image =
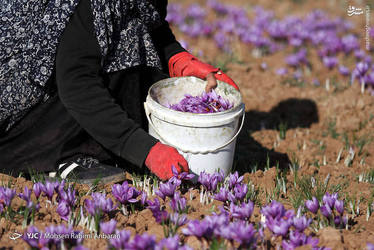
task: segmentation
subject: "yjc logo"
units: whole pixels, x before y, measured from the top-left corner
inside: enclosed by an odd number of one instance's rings
[[[33,232],[35,233],[26,233],[26,236],[30,239],[39,239],[39,233],[37,232]]]

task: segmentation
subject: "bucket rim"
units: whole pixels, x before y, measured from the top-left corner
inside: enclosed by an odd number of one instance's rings
[[[155,100],[154,99],[151,94],[152,89],[156,87],[164,81],[166,79],[164,79],[154,83],[149,89],[148,91],[147,100],[145,101],[149,101],[154,105],[155,105],[157,109],[161,108],[163,110],[169,112],[171,112],[185,116],[198,117],[224,116],[224,115],[231,113],[235,112],[244,108],[244,104],[242,101],[242,97],[241,92],[236,89],[232,86],[230,85],[226,87],[228,87],[235,91],[239,93],[240,100],[239,104],[238,104],[227,110],[219,112],[209,113],[196,113],[179,111],[166,107]],[[204,81],[199,78],[192,76],[186,76],[182,77],[179,77],[165,78],[169,80],[171,79],[182,80],[180,79],[196,78],[197,80]],[[222,81],[218,80],[217,79],[217,84],[224,84],[228,85],[228,84]]]

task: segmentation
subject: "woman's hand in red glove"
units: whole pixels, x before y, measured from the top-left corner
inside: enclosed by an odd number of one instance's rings
[[[149,170],[157,176],[162,180],[167,180],[173,176],[172,167],[173,165],[179,173],[184,172],[189,172],[189,168],[187,162],[182,155],[178,153],[176,149],[170,146],[157,142],[151,149],[145,161],[145,165],[149,168]]]
[[[170,58],[168,63],[169,69],[169,73],[171,77],[190,76],[195,76],[208,81],[206,88],[206,92],[209,92],[211,89],[216,87],[217,85],[216,79],[227,83],[233,86],[238,90],[240,89],[238,87],[231,78],[226,75],[225,73],[221,72],[219,68],[215,68],[208,64],[202,62],[188,52],[180,52]]]

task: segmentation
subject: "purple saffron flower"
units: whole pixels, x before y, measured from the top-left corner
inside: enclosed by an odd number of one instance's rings
[[[344,76],[348,76],[350,74],[350,70],[346,67],[342,65],[340,65],[338,69],[339,69],[340,74]]]
[[[233,218],[235,218],[243,220],[249,220],[253,212],[254,206],[253,202],[252,201],[248,201],[248,203],[242,203],[239,205],[234,205],[232,202],[230,205],[230,212]]]
[[[230,193],[229,194],[229,199],[231,202],[242,201],[246,196],[248,191],[248,187],[247,184],[243,183],[244,184],[237,184],[234,188],[234,194]]]
[[[267,217],[266,220],[266,225],[275,235],[280,236],[286,236],[288,232],[291,225],[291,222],[288,220],[278,219],[274,219],[271,217]]]
[[[51,200],[55,190],[55,184],[49,181],[45,181],[47,182],[41,187],[42,189],[42,190],[48,198],[50,200]]]
[[[30,202],[31,190],[28,189],[26,185],[24,188],[24,189],[23,193],[19,193],[19,195],[18,196],[22,199],[26,201],[28,204],[29,200]]]
[[[64,201],[71,207],[73,207],[76,203],[77,202],[75,194],[75,189],[73,189],[70,185],[69,188],[65,191],[60,185],[60,188],[58,190],[58,195],[59,199]]]
[[[316,214],[319,208],[319,203],[316,197],[312,197],[312,200],[307,200],[305,203],[306,208],[313,213]]]
[[[131,235],[131,232],[127,230],[122,230],[120,231],[116,230],[116,234],[120,236],[117,238],[113,238],[109,240],[110,246],[112,246],[116,249],[127,249],[129,240]]]
[[[183,228],[182,231],[183,234],[191,236],[195,236],[200,239],[204,237],[205,239],[209,239],[213,236],[213,232],[214,230],[209,223],[203,222],[205,221],[194,220],[192,221],[190,221],[187,225],[187,227]]]
[[[323,56],[323,60],[322,58],[324,64],[327,68],[331,70],[332,69],[338,64],[338,59],[335,57],[332,56],[328,57],[330,56],[325,56],[324,58]]]
[[[292,224],[294,227],[298,232],[302,232],[309,226],[312,221],[312,219],[309,219],[304,216],[300,216],[302,217],[293,217],[292,222]]]
[[[329,205],[324,205],[320,207],[320,210],[323,216],[327,217],[325,218],[330,218],[332,214],[332,210]]]
[[[327,204],[332,210],[334,207],[335,202],[338,198],[338,194],[336,193],[330,195],[327,191],[326,194],[322,197],[324,198],[322,199],[325,204]]]
[[[165,238],[164,238],[156,245],[155,250],[161,250],[165,249],[172,250],[179,250],[179,237],[177,234],[171,237]]]
[[[133,250],[153,250],[156,243],[156,237],[153,235],[151,235],[151,236],[146,233],[141,234],[143,235],[135,235],[135,236],[128,244],[126,248],[126,249]]]
[[[228,200],[229,192],[225,187],[221,187],[219,192],[212,197],[216,200],[218,200],[224,202],[226,202]]]
[[[286,212],[286,211],[282,203],[273,200],[269,205],[262,207],[261,212],[266,218],[266,219],[270,218],[274,219],[278,219],[284,216]]]
[[[56,210],[56,211],[60,216],[63,220],[68,221],[69,217],[71,211],[70,208],[68,204],[65,200],[63,200],[59,202],[57,207]]]
[[[133,203],[137,202],[137,199],[136,199],[139,194],[139,192],[134,188],[130,186],[129,186],[127,181],[126,181],[121,184],[123,185],[118,184],[114,184],[112,187],[112,193],[115,198],[122,204]]]
[[[43,186],[45,186],[42,183],[38,182],[36,183],[34,183],[33,186],[33,191],[37,199],[38,199],[41,193],[44,188]]]
[[[234,236],[232,236],[235,241],[239,242],[240,246],[239,249],[243,248],[245,249],[253,247],[256,248],[256,242],[257,238],[256,235],[256,231],[253,226],[252,224],[248,224],[242,221],[236,221],[231,224],[230,229],[232,229],[233,235]]]
[[[173,211],[176,212],[180,213],[186,210],[187,206],[187,202],[185,198],[180,196],[180,194],[179,192],[175,192],[174,195],[173,199],[171,199],[170,203],[169,203]]]
[[[96,192],[91,195],[92,199],[85,199],[84,202],[84,206],[86,210],[90,215],[94,216],[97,214],[102,212],[107,213],[115,209],[116,205],[115,207],[111,198],[106,199],[105,195],[101,193]]]
[[[103,232],[105,234],[111,234],[115,231],[117,222],[115,219],[111,219],[110,221],[106,222],[100,222],[100,228],[101,232]]]
[[[16,194],[16,193],[15,189],[0,187],[0,204],[2,200],[2,202],[6,204],[5,205],[9,207],[11,204],[12,199],[13,199]]]
[[[187,216],[184,214],[174,213],[169,215],[170,222],[171,222],[175,225],[179,227],[186,224],[188,220],[187,221]]]
[[[276,74],[282,76],[286,75],[288,72],[289,71],[285,68],[280,68],[276,70]]]
[[[176,184],[179,184],[172,181],[169,180],[169,181],[165,183],[161,183],[158,190],[154,193],[157,195],[164,200],[165,200],[166,197],[173,197],[175,192],[178,185]]]
[[[365,246],[367,246],[367,250],[374,250],[374,244],[370,243],[366,243],[368,244]],[[374,30],[373,27],[372,30]],[[373,36],[374,38],[374,35]]]
[[[172,169],[173,177],[171,177],[170,181],[176,183],[178,187],[179,186],[183,180],[190,180],[194,178],[195,176],[195,174],[190,174],[187,172],[183,172],[179,173],[174,165],[172,165]]]
[[[154,217],[157,223],[159,223],[166,222],[168,219],[168,212],[163,209],[161,209],[160,203],[158,198],[155,198],[153,203],[151,200],[147,200],[147,204],[148,204],[147,208],[151,210]]]
[[[350,52],[359,49],[360,45],[358,40],[356,36],[352,34],[350,34],[345,36],[341,38],[343,49],[345,53],[349,53]]]
[[[148,196],[146,192],[144,191],[142,191],[140,202],[143,206],[146,204],[147,198]]]
[[[340,215],[343,215],[344,211],[344,201],[342,200],[336,200],[334,204],[334,206],[337,211]]]
[[[230,172],[229,179],[229,189],[231,189],[237,185],[237,184],[241,184],[243,180],[244,176],[240,176],[239,178],[239,175],[237,171],[236,170],[234,174],[231,174]]]

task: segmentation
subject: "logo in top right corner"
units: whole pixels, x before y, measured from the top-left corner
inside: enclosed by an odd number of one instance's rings
[[[363,14],[365,12],[360,8],[358,8],[354,6],[350,5],[349,6],[347,10],[347,12],[348,16],[359,15]]]

